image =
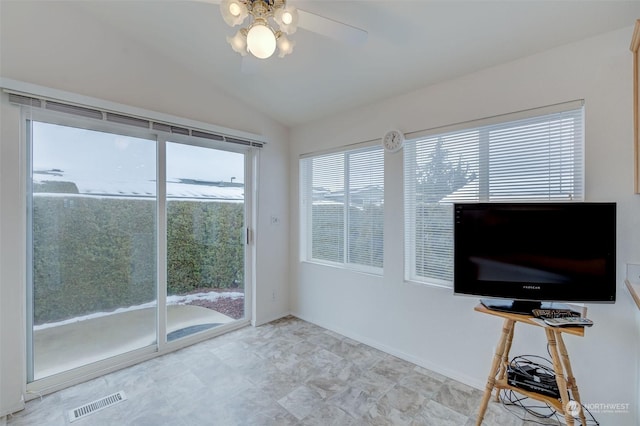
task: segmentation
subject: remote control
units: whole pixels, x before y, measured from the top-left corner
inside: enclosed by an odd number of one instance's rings
[[[551,326],[558,327],[581,327],[585,326],[589,327],[593,325],[593,321],[586,318],[580,317],[564,317],[562,318],[550,318],[544,319],[545,323]]]

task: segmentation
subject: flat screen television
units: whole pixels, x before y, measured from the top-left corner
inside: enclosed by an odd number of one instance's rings
[[[483,296],[482,303],[491,309],[529,314],[533,309],[557,307],[549,303],[562,302],[589,302],[614,303],[616,295],[616,203],[578,202],[518,203],[460,203],[454,205],[454,294]]]

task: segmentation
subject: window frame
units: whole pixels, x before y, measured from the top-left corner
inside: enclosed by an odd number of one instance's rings
[[[358,272],[382,276],[384,269],[384,227],[382,227],[382,240],[379,244],[382,248],[380,267],[362,264],[349,261],[350,241],[349,233],[350,229],[350,206],[353,194],[350,189],[350,177],[349,168],[351,156],[363,153],[378,151],[381,158],[381,170],[376,174],[380,177],[383,195],[381,204],[382,210],[382,221],[384,222],[384,150],[380,145],[362,144],[355,144],[341,149],[303,155],[299,158],[300,212],[300,261],[350,270]],[[332,261],[313,257],[313,213],[313,170],[312,163],[313,159],[325,157],[338,154],[343,156],[343,173],[342,186],[344,193],[343,212],[342,262]]]

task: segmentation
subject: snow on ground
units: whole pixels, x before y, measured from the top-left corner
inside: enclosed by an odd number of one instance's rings
[[[167,296],[167,306],[172,305],[185,305],[193,303],[195,301],[215,301],[221,298],[229,298],[233,299],[244,298],[244,293],[238,292],[226,292],[222,293],[214,292],[203,292],[185,295],[175,295]],[[157,304],[155,300],[144,304],[121,308],[108,312],[98,312],[61,321],[33,326],[34,331],[41,330],[87,320],[141,309],[155,308]]]

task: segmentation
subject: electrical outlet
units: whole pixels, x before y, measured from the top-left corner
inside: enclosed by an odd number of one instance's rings
[[[640,284],[640,264],[628,263],[627,266],[627,278],[631,283]]]
[[[272,225],[276,225],[280,224],[280,218],[278,216],[272,215],[271,218],[271,223]]]

